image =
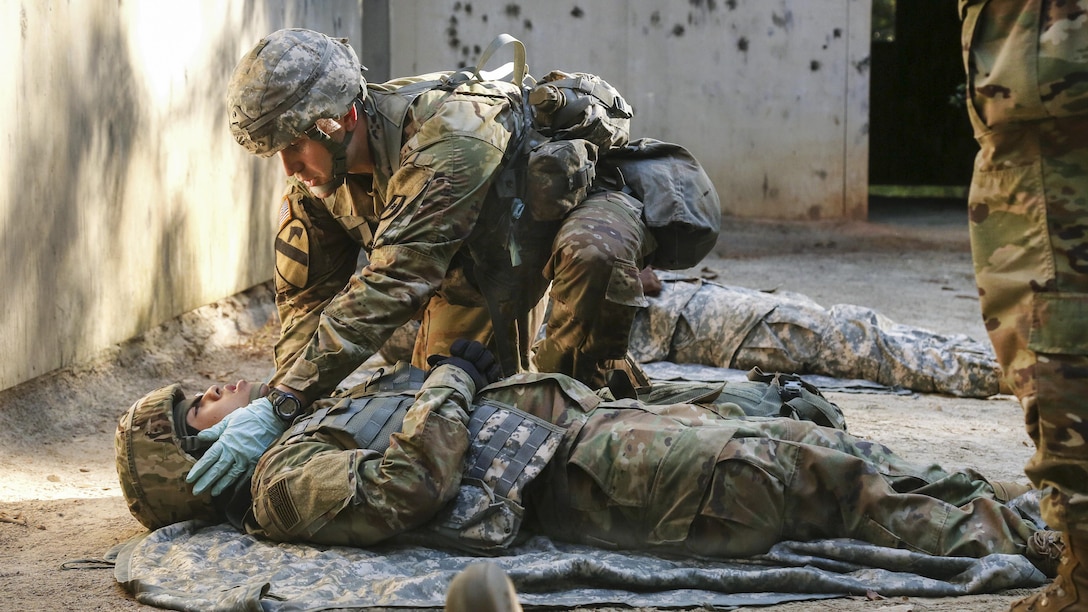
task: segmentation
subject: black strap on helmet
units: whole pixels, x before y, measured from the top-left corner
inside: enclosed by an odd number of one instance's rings
[[[198,458],[200,457],[212,446],[213,442],[201,440],[196,436],[178,436],[178,442],[181,447],[186,453]]]
[[[333,158],[332,179],[325,185],[332,189],[340,186],[346,178],[348,173],[347,152],[348,147],[353,137],[354,131],[346,131],[343,140],[338,142],[329,135],[320,130],[316,124],[307,130],[304,135],[320,143],[331,153]],[[360,98],[356,96],[348,110],[355,108],[360,112],[358,108]]]

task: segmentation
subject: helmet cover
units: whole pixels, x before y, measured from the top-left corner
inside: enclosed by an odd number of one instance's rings
[[[224,518],[208,492],[196,497],[185,478],[197,459],[183,448],[184,425],[178,426],[175,412],[185,415],[183,410],[174,411],[178,404],[190,405],[193,400],[186,400],[179,385],[175,384],[151,392],[135,402],[120,418],[115,437],[117,470],[122,491],[132,515],[147,528],[154,529],[184,520],[197,519],[216,522]]]
[[[318,119],[342,117],[349,109],[353,101],[365,93],[365,83],[359,58],[345,39],[336,39],[315,31],[303,29],[281,29],[262,39],[236,66],[228,87],[227,101],[230,129],[236,141],[252,153],[262,157],[271,157],[315,125]]]

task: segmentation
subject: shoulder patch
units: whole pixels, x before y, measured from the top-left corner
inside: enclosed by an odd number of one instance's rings
[[[276,271],[283,281],[296,288],[301,288],[305,286],[308,279],[309,249],[306,227],[301,220],[288,218],[286,225],[281,226],[275,242],[276,260]]]
[[[281,202],[278,219],[278,227],[282,229],[284,226],[292,217],[290,209],[290,200],[288,196],[284,196]]]

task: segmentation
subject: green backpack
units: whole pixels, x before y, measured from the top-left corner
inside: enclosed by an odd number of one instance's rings
[[[695,403],[723,405],[734,404],[747,416],[762,417],[783,417],[814,422],[819,425],[846,431],[845,415],[838,406],[825,398],[818,388],[804,381],[797,374],[773,373],[764,373],[757,367],[748,372],[748,381],[730,381],[723,383],[675,382],[656,382],[651,387],[638,391],[638,400],[653,404]]]

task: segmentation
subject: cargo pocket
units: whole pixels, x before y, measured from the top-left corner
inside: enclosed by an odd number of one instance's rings
[[[388,189],[390,196],[384,208],[380,211],[378,227],[374,242],[374,248],[407,241],[428,241],[431,236],[401,236],[411,226],[425,195],[436,174],[432,168],[416,165],[406,165],[396,172],[390,181]],[[432,232],[440,227],[414,228],[414,231],[424,230]],[[434,220],[439,221],[441,217],[435,216]]]
[[[962,42],[968,68],[969,111],[983,124],[991,127],[1015,122],[1041,119],[1047,115],[1040,97],[1038,72],[1039,66],[1039,26],[1035,17],[1027,13],[1000,15],[1001,7],[991,2],[968,7],[965,12]],[[1010,22],[1021,18],[1016,24]]]
[[[1088,294],[1037,293],[1034,297],[1032,313],[1033,318],[1028,347],[1037,353],[1071,355],[1088,355]]]
[[[649,302],[645,296],[639,276],[639,269],[632,260],[617,259],[613,265],[605,295],[606,300],[615,304],[641,308],[649,306]]]
[[[1034,376],[1038,382],[1036,388],[1037,419],[1040,438],[1039,447],[1049,460],[1057,461],[1058,456],[1072,460],[1083,458],[1083,441],[1088,435],[1088,429],[1077,409],[1088,395],[1088,377],[1083,373],[1088,364],[1088,293],[1036,293],[1032,305],[1032,318],[1028,346],[1037,356],[1034,366]]]
[[[981,291],[980,298],[984,320],[1009,314],[996,312],[993,288],[1003,286],[1006,294],[1009,290],[1008,280],[1010,273],[1025,278],[1026,273],[1039,280],[1053,278],[1054,269],[1045,214],[1046,210],[1042,186],[1042,173],[1040,164],[1037,162],[1022,166],[981,171],[976,170],[968,198],[972,256],[977,281]],[[1025,293],[1032,291],[1028,282],[1022,282],[1018,290]],[[1011,303],[1008,297],[1002,297],[1003,303]]]
[[[597,147],[584,139],[574,139],[543,143],[529,151],[526,181],[526,203],[534,219],[541,221],[552,221],[564,218],[567,213],[583,201],[595,176],[595,164],[597,157]]]

